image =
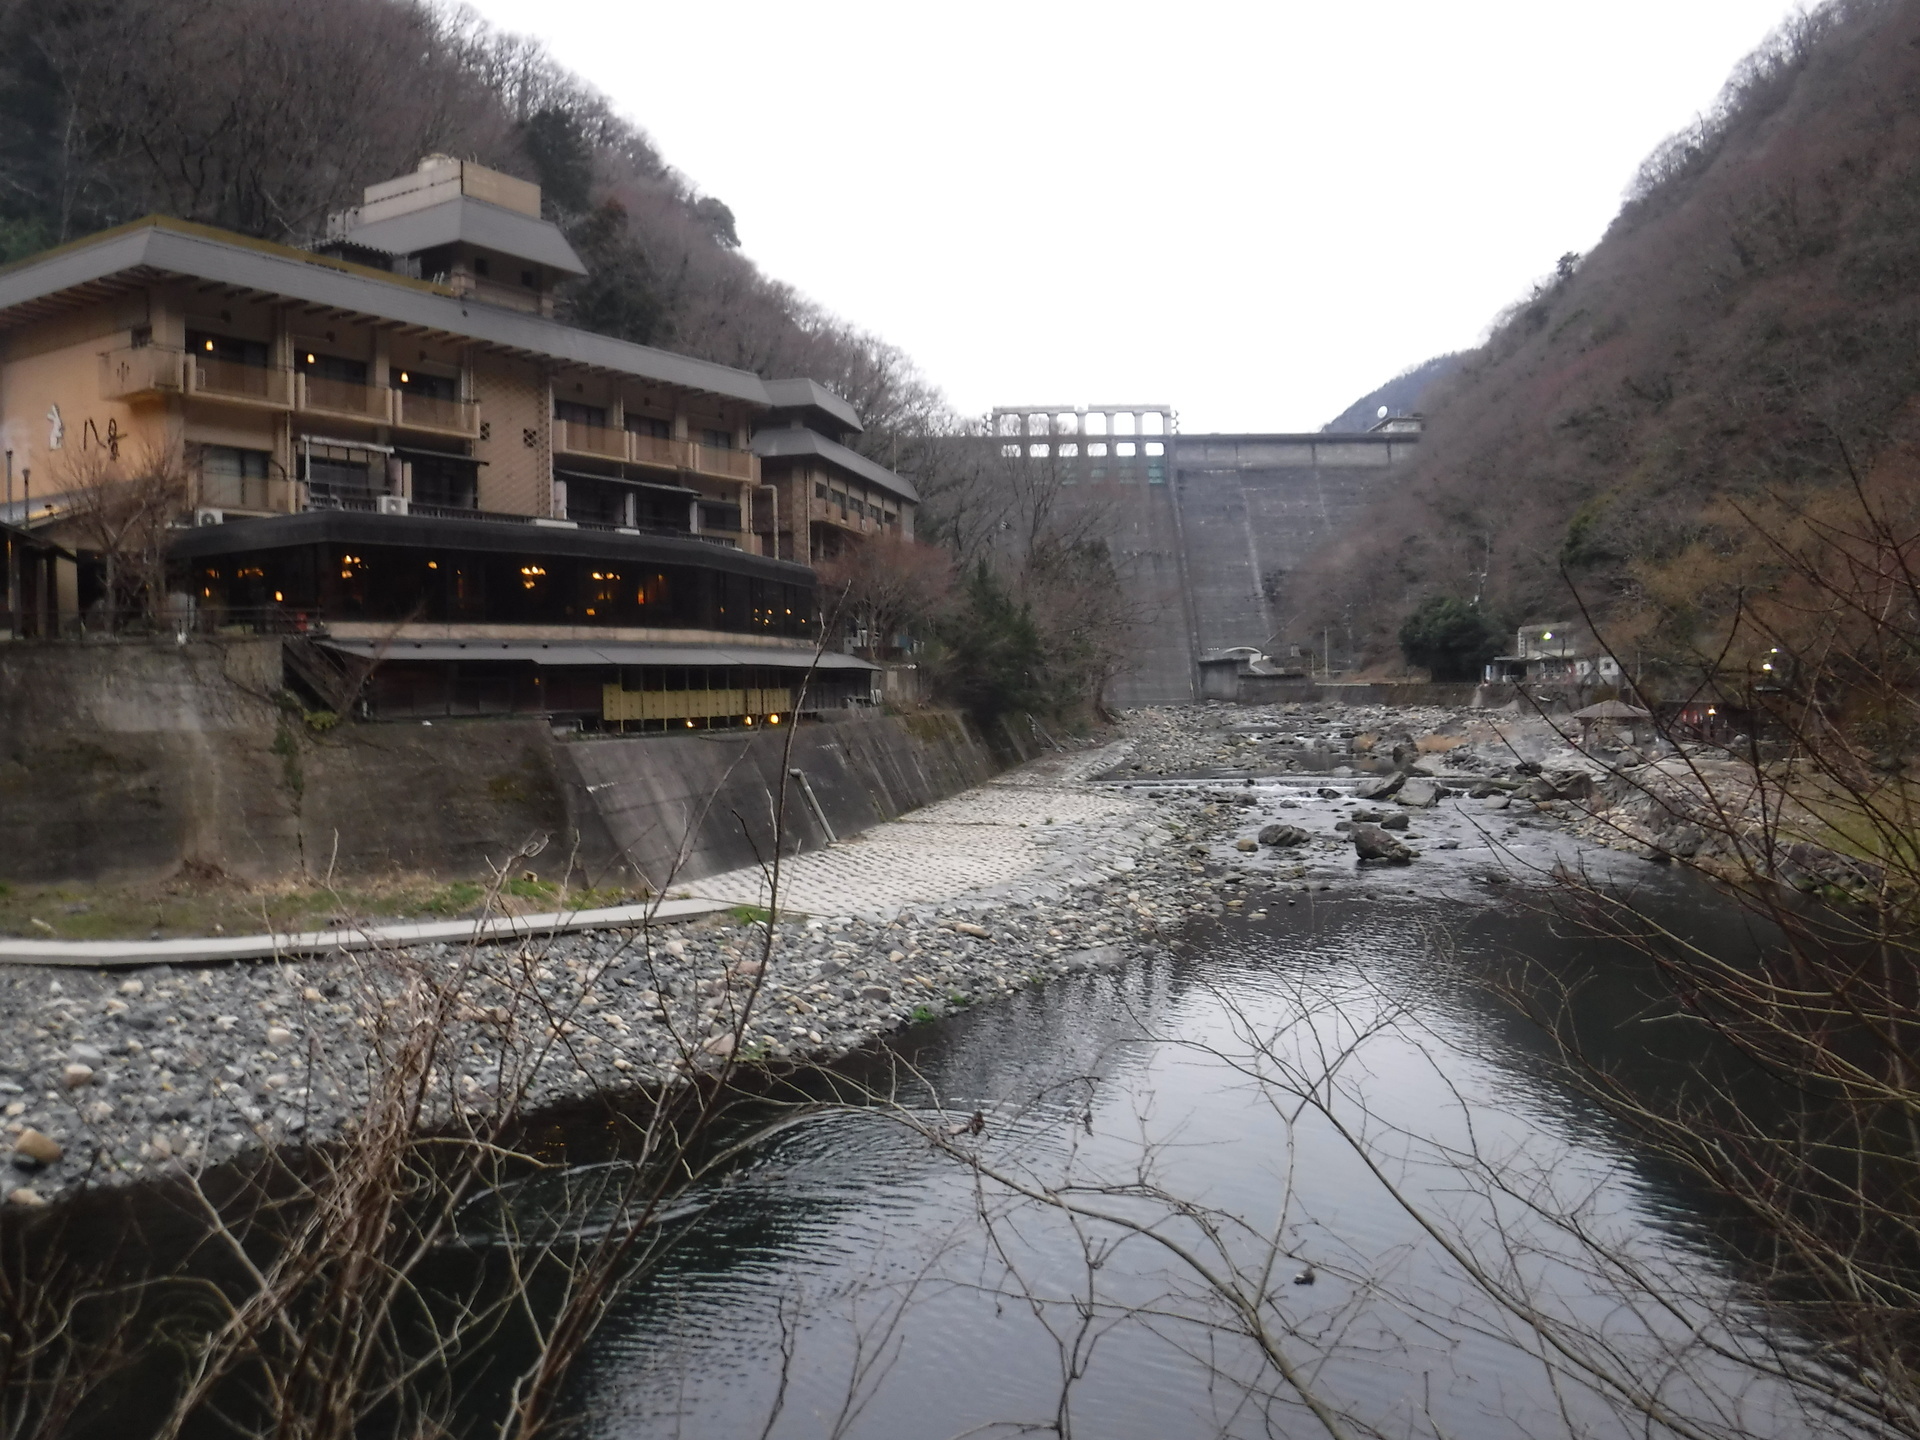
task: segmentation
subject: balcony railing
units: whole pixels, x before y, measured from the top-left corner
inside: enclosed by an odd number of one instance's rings
[[[384,424],[390,422],[392,390],[310,374],[302,374],[297,377],[296,408],[300,410],[348,417]]]
[[[102,398],[114,400],[135,398],[139,396],[178,393],[183,387],[183,350],[148,345],[122,348],[100,355],[100,386]]]
[[[755,456],[749,451],[694,444],[691,448],[693,455],[691,468],[697,473],[736,480],[751,480],[755,478]]]
[[[292,375],[287,370],[223,360],[213,356],[194,353],[186,357],[190,393],[209,399],[283,409],[291,405]]]
[[[620,430],[574,421],[556,419],[554,423],[554,444],[557,452],[592,456],[620,460],[626,457],[626,433]]]
[[[393,391],[395,404],[394,423],[405,428],[428,431],[470,439],[477,438],[479,428],[478,405],[471,401],[447,400],[402,390]]]
[[[627,457],[630,463],[676,470],[689,467],[687,442],[629,431],[626,435]]]

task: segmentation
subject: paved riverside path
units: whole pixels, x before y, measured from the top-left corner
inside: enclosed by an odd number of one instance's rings
[[[1088,784],[1089,778],[1122,762],[1131,742],[1119,742],[1090,750],[1047,756],[981,785],[828,847],[786,859],[781,866],[781,910],[824,916],[886,919],[914,906],[951,904],[976,909],[1055,898],[1072,886],[1132,869],[1136,852],[1164,833],[1153,806],[1125,791]],[[747,867],[676,887],[675,893],[732,904],[767,905],[768,877],[762,867]]]

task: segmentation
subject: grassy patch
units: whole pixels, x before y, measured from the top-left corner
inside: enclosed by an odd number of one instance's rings
[[[768,908],[745,904],[732,907],[727,913],[738,924],[767,923],[771,921],[773,912]]]
[[[911,1016],[912,1020],[917,1023],[925,1023],[938,1018],[936,1012],[929,1006],[922,1004],[914,1007]]]
[[[487,883],[414,877],[343,883],[330,888],[313,884],[251,884],[216,873],[184,874],[165,881],[138,885],[0,885],[0,934],[32,937],[47,935],[34,921],[50,926],[53,937],[72,940],[170,938],[206,935],[323,930],[352,922],[463,919],[478,916],[490,891]],[[504,885],[499,908],[519,912],[590,909],[635,903],[647,897],[638,889],[616,888],[562,890],[556,883],[520,878]]]

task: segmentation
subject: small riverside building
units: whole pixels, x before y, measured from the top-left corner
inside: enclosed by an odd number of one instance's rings
[[[542,218],[539,187],[471,163],[434,155],[411,174],[370,187],[313,249],[296,249],[155,215],[0,269],[0,436],[9,482],[0,521],[85,557],[77,516],[86,497],[168,464],[185,476],[169,550],[167,621],[185,632],[264,631],[297,635],[308,660],[289,674],[312,690],[328,664],[359,679],[345,693],[367,718],[526,712],[621,728],[741,723],[868,700],[873,668],[847,655],[815,657],[816,585],[809,562],[835,545],[815,536],[912,530],[913,486],[844,447],[861,422],[848,402],[809,380],[779,380],[575,329],[553,320],[555,288],[586,272],[560,229]],[[36,616],[42,635],[112,628],[82,583],[45,589],[60,614]],[[808,486],[829,470],[842,476],[817,508]]]

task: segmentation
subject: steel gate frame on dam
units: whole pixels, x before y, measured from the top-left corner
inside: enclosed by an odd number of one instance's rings
[[[1418,445],[1423,424],[1418,416],[1393,416],[1364,433],[1179,433],[1177,410],[1165,405],[1041,406],[997,406],[988,422],[1003,459],[1045,469],[1062,506],[1081,515],[1108,545],[1123,583],[1142,611],[1135,663],[1110,686],[1109,701],[1120,706],[1193,702],[1198,695],[1198,659],[1209,651],[1237,646],[1322,649],[1296,627],[1304,606],[1289,595],[1288,578],[1321,546],[1352,525]]]

